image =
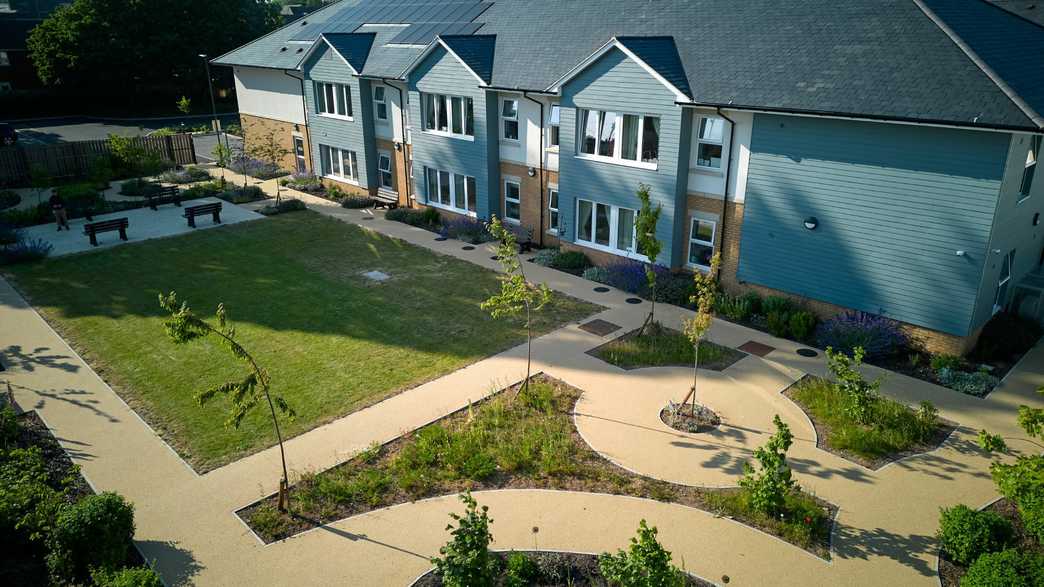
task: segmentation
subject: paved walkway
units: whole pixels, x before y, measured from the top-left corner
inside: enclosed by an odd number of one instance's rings
[[[778,413],[791,424],[797,440],[790,454],[801,485],[840,506],[830,563],[746,526],[692,508],[626,497],[536,490],[478,492],[476,498],[491,508],[496,548],[537,548],[597,552],[624,546],[642,517],[660,528],[663,541],[685,568],[712,581],[742,585],[935,584],[935,531],[939,507],[963,502],[979,507],[996,496],[988,474],[989,459],[974,446],[974,431],[984,427],[1004,435],[1014,449],[1032,448],[1014,423],[1017,404],[1044,405],[1033,391],[1044,382],[1044,346],[1037,346],[986,401],[890,373],[882,391],[909,404],[930,398],[944,416],[963,425],[941,448],[872,472],[815,448],[815,434],[802,412],[778,393],[804,373],[824,373],[823,357],[801,358],[794,343],[718,320],[709,338],[732,347],[752,339],[776,347],[765,359],[746,357],[722,373],[701,372],[701,399],[723,414],[726,426],[715,435],[688,435],[662,426],[655,415],[667,398],[681,398],[688,386],[689,370],[669,368],[623,371],[592,358],[585,352],[640,324],[648,307],[627,305],[624,292],[595,293],[591,282],[527,263],[530,278],[607,308],[597,316],[624,327],[609,337],[597,337],[570,324],[535,341],[534,367],[584,390],[576,415],[577,427],[592,447],[621,465],[647,475],[702,486],[735,485],[741,464],[771,429],[771,415]],[[232,513],[276,487],[278,455],[272,448],[198,477],[86,365],[5,282],[0,282],[0,346],[19,405],[38,410],[96,488],[118,490],[136,503],[139,548],[158,565],[168,584],[349,585],[404,585],[429,567],[427,560],[445,540],[446,513],[460,509],[452,495],[370,512],[264,547]],[[517,347],[290,440],[287,455],[294,470],[320,470],[338,464],[374,440],[387,441],[523,377],[525,347]],[[464,252],[459,241],[436,242],[427,231],[388,221],[368,210],[348,210],[305,194],[294,194],[322,213],[493,269],[486,247]],[[663,304],[657,314],[668,325],[678,326],[686,311]]]

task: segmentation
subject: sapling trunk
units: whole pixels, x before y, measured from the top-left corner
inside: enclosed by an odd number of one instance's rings
[[[692,393],[691,415],[695,418],[696,396],[698,376],[699,352],[700,343],[698,341],[694,346],[694,365]]]

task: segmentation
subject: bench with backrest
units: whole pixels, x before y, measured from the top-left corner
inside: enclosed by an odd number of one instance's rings
[[[148,204],[149,208],[155,211],[159,205],[169,204],[173,203],[176,206],[181,207],[181,194],[179,189],[175,186],[163,186],[156,192],[147,196]]]
[[[399,201],[397,193],[389,192],[378,190],[373,198],[374,202],[374,208],[381,207],[389,209],[397,208]]]
[[[222,207],[222,202],[216,202],[185,207],[184,216],[187,220],[189,227],[196,228],[195,217],[211,214],[215,224],[221,223],[220,214]]]
[[[97,234],[104,232],[118,231],[120,239],[124,241],[128,240],[126,230],[129,225],[129,221],[127,217],[122,217],[103,221],[88,223],[84,225],[84,234],[89,236],[91,246],[98,246]]]

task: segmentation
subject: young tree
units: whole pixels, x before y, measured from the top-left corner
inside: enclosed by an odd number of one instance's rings
[[[235,358],[248,364],[250,370],[241,380],[226,382],[198,393],[196,399],[202,406],[219,394],[227,396],[231,403],[226,425],[237,429],[243,418],[263,400],[267,403],[279,446],[283,475],[279,485],[279,510],[286,511],[288,500],[289,483],[283,441],[276,412],[277,408],[292,421],[297,415],[282,397],[271,393],[270,387],[271,381],[268,371],[259,366],[253,356],[235,340],[235,329],[228,321],[227,311],[222,303],[216,309],[217,327],[194,315],[186,302],[178,303],[176,293],[172,291],[169,295],[159,294],[159,305],[171,316],[164,323],[167,334],[177,344],[186,343],[212,335],[216,335]]]
[[[278,140],[274,130],[261,134],[259,139],[250,141],[244,140],[244,144],[250,144],[248,151],[249,155],[261,161],[270,165],[274,168],[279,168],[290,151]],[[276,180],[276,206],[280,203],[281,199],[280,190],[280,182]]]
[[[710,328],[713,318],[714,303],[717,287],[717,273],[720,266],[720,253],[715,253],[711,259],[710,270],[706,273],[697,271],[694,277],[695,287],[695,293],[690,300],[697,305],[696,314],[692,319],[685,321],[685,327],[684,331],[694,348],[694,360],[693,383],[689,395],[682,401],[683,406],[691,395],[691,413],[695,416],[700,345]]]
[[[783,423],[778,414],[772,419],[777,431],[764,446],[755,449],[754,456],[759,465],[758,472],[748,463],[743,463],[744,474],[738,484],[749,493],[750,505],[754,510],[767,515],[776,516],[783,512],[786,497],[795,485],[790,468],[786,461],[786,453],[794,440],[787,424]]]
[[[656,227],[662,211],[661,205],[652,206],[650,188],[647,184],[639,184],[637,195],[641,202],[641,206],[635,221],[636,238],[638,251],[650,260],[645,267],[645,273],[651,294],[651,301],[650,312],[639,332],[639,336],[645,333],[647,328],[653,324],[657,294],[657,277],[655,269],[656,261],[662,248],[662,244],[656,237]]]
[[[192,102],[191,99],[183,95],[176,103],[176,107],[179,112],[185,115],[189,115],[191,111],[191,106]]]
[[[477,503],[468,491],[458,496],[466,507],[464,516],[453,513],[449,514],[458,525],[455,529],[451,523],[445,529],[451,531],[452,539],[438,551],[443,556],[430,559],[446,587],[477,587],[494,585],[497,568],[496,561],[490,554],[488,547],[493,537],[488,528],[493,521],[488,516],[488,506],[482,506],[480,511]]]
[[[500,292],[492,296],[481,304],[481,308],[490,312],[494,319],[516,316],[524,311],[527,334],[527,365],[525,381],[516,394],[528,390],[531,368],[532,344],[532,312],[540,310],[550,302],[552,297],[551,290],[544,284],[537,286],[527,281],[520,259],[516,236],[494,215],[487,227],[491,235],[499,242],[496,251],[504,272],[499,278],[501,285]]]
[[[39,206],[42,202],[42,194],[51,187],[53,180],[49,172],[47,167],[35,164],[30,166],[29,173],[30,184],[36,193]]]
[[[858,346],[853,349],[853,353],[851,357],[840,351],[834,351],[831,347],[827,347],[828,368],[836,379],[836,383],[844,395],[846,401],[845,410],[849,415],[865,425],[871,424],[873,415],[873,408],[880,396],[879,391],[881,383],[881,378],[869,382],[865,379],[860,370],[865,354],[863,347]]]
[[[657,540],[657,528],[648,526],[646,520],[642,518],[639,525],[637,537],[631,537],[628,550],[619,550],[615,555],[605,552],[598,556],[599,569],[605,579],[612,585],[643,587],[680,587],[686,584],[683,573],[672,562],[672,555]]]

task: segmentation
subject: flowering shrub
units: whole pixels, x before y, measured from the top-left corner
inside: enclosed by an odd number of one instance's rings
[[[608,271],[603,267],[593,266],[585,270],[582,275],[583,278],[592,281],[603,284],[608,282]]]
[[[12,226],[0,224],[0,265],[7,265],[35,260],[44,258],[49,254],[53,247],[50,243],[41,239],[30,239],[26,237],[24,232]]]
[[[850,355],[854,353],[856,347],[863,347],[867,359],[886,357],[896,352],[907,344],[907,338],[895,321],[879,316],[858,311],[852,311],[841,314],[821,324],[817,331],[816,342],[822,348],[830,347]]]
[[[170,170],[163,173],[157,178],[161,181],[167,183],[182,184],[192,183],[210,180],[210,176],[205,169],[197,167],[190,167],[179,170]]]
[[[441,234],[446,237],[453,238],[473,244],[479,244],[492,241],[492,236],[483,222],[469,217],[459,217],[445,220],[442,223]]]
[[[320,178],[308,173],[295,173],[290,176],[281,180],[281,185],[300,191],[310,193],[321,193],[325,190]]]
[[[265,180],[286,175],[286,172],[282,170],[276,165],[262,161],[247,155],[241,154],[233,158],[229,166],[231,171],[259,179]]]

